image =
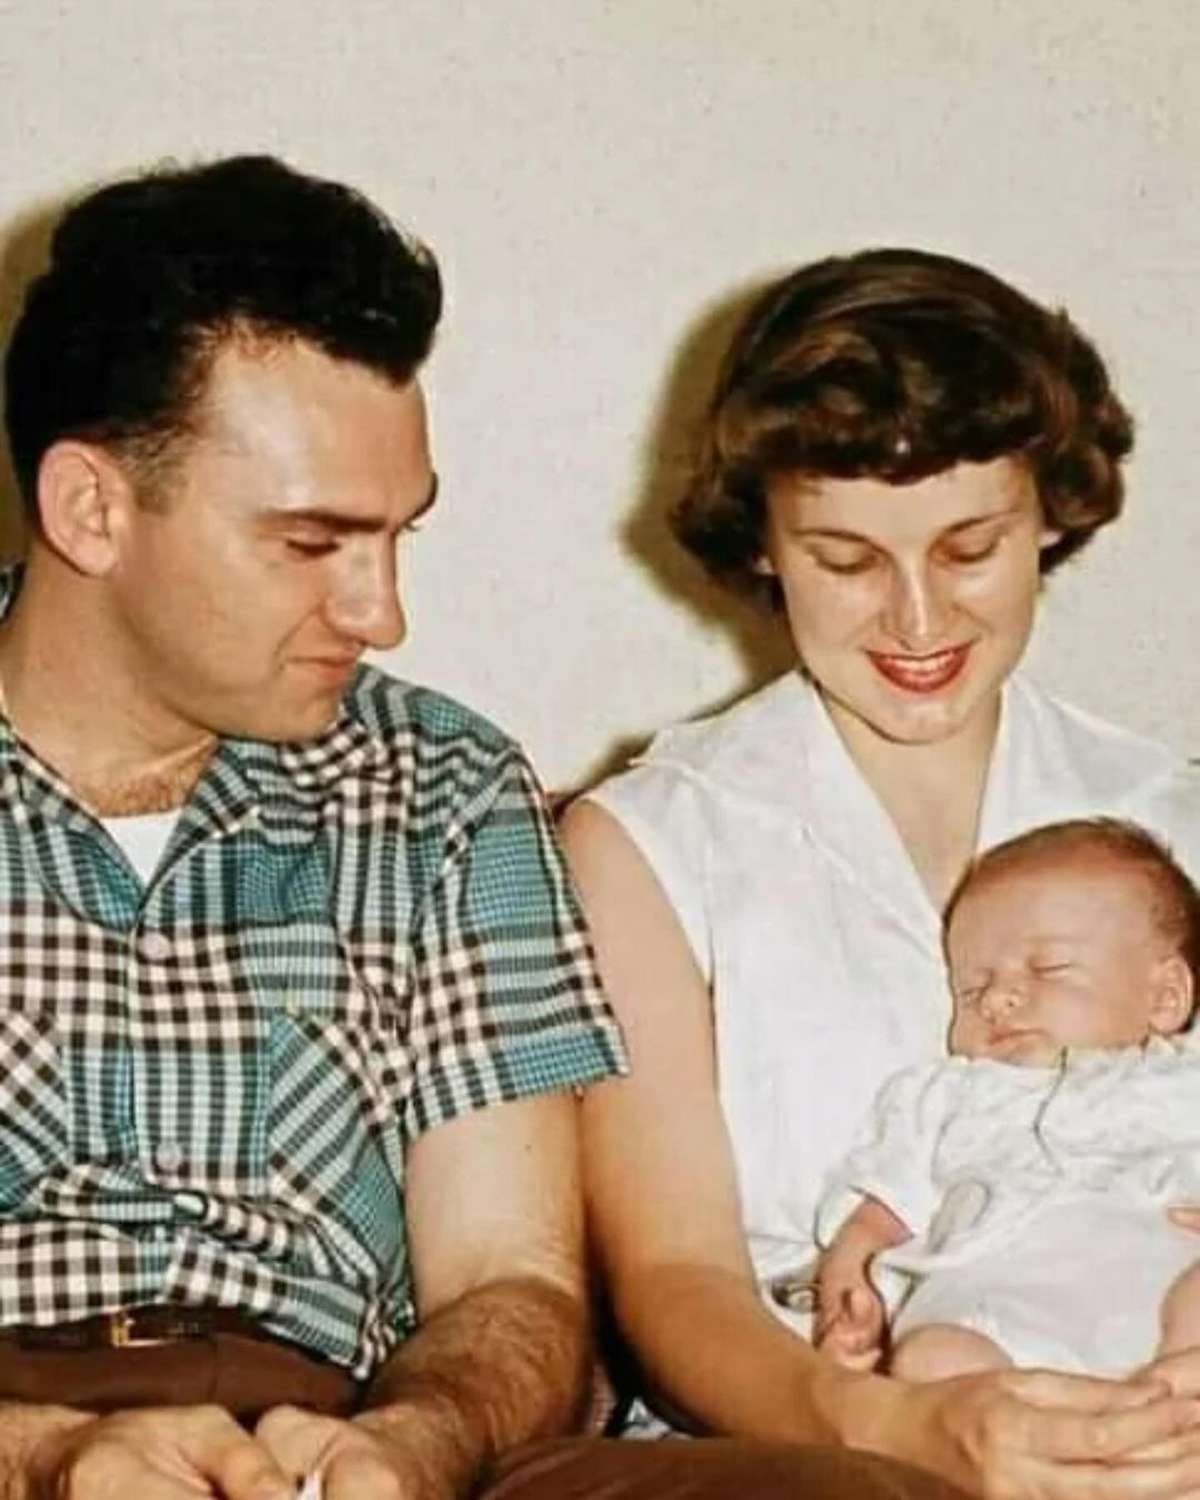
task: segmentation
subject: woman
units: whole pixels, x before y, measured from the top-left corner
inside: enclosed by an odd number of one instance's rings
[[[641,763],[570,809],[564,830],[609,989],[632,1047],[633,1077],[593,1090],[584,1106],[589,1198],[617,1314],[659,1402],[682,1424],[713,1431],[850,1444],[914,1461],[976,1492],[1054,1496],[1178,1495],[1200,1487],[1200,1437],[1194,1405],[1155,1386],[1013,1372],[917,1386],[839,1371],[811,1350],[802,1317],[774,1304],[813,1257],[812,1224],[818,1189],[886,1074],[942,1050],[949,1013],[939,942],[939,911],[974,851],[1046,820],[1108,812],[1138,819],[1168,838],[1195,873],[1200,846],[1200,791],[1167,751],[1056,703],[1013,675],[1034,620],[1040,580],[1119,513],[1131,427],[1096,353],[1065,316],[1049,313],[983,270],[945,257],[891,249],[813,264],[768,290],[733,340],[709,410],[694,480],[676,519],[679,537],[719,579],[759,591],[784,612],[801,668],[712,720],[664,733]]]

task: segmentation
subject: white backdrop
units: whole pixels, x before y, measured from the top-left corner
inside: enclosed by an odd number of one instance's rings
[[[694,406],[737,295],[766,276],[814,256],[871,243],[912,243],[980,259],[1043,299],[1066,303],[1107,354],[1141,428],[1126,519],[1049,589],[1033,662],[1042,680],[1087,706],[1199,753],[1200,509],[1194,499],[1200,384],[1199,7],[1186,0],[618,0],[0,0],[0,227],[8,230],[7,295],[31,258],[39,214],[82,187],[151,160],[269,149],[310,170],[350,179],[435,245],[449,282],[450,309],[430,376],[444,503],[407,558],[412,637],[387,665],[467,698],[522,737],[550,783],[562,787],[595,772],[630,738],[728,697],[781,659],[777,642],[743,609],[724,627],[690,565],[675,559],[660,522],[682,424]]]

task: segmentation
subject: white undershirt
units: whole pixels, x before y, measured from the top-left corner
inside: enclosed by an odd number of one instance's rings
[[[105,818],[100,821],[121,848],[145,884],[149,883],[165,849],[179,815],[179,808],[168,811],[148,814]]]

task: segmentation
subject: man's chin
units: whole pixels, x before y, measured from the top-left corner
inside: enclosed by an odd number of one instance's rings
[[[230,715],[217,732],[225,737],[283,744],[312,741],[326,733],[335,723],[339,715],[342,698],[340,694],[302,706],[278,707],[273,710],[267,705],[258,705],[254,710],[235,717]]]

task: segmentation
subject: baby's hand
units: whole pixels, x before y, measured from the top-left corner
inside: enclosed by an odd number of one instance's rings
[[[882,1299],[866,1279],[854,1284],[842,1284],[835,1289],[821,1281],[818,1285],[818,1310],[814,1330],[814,1344],[843,1368],[858,1372],[868,1372],[877,1368],[882,1358],[885,1317]],[[835,1300],[829,1304],[826,1293],[832,1294]]]

